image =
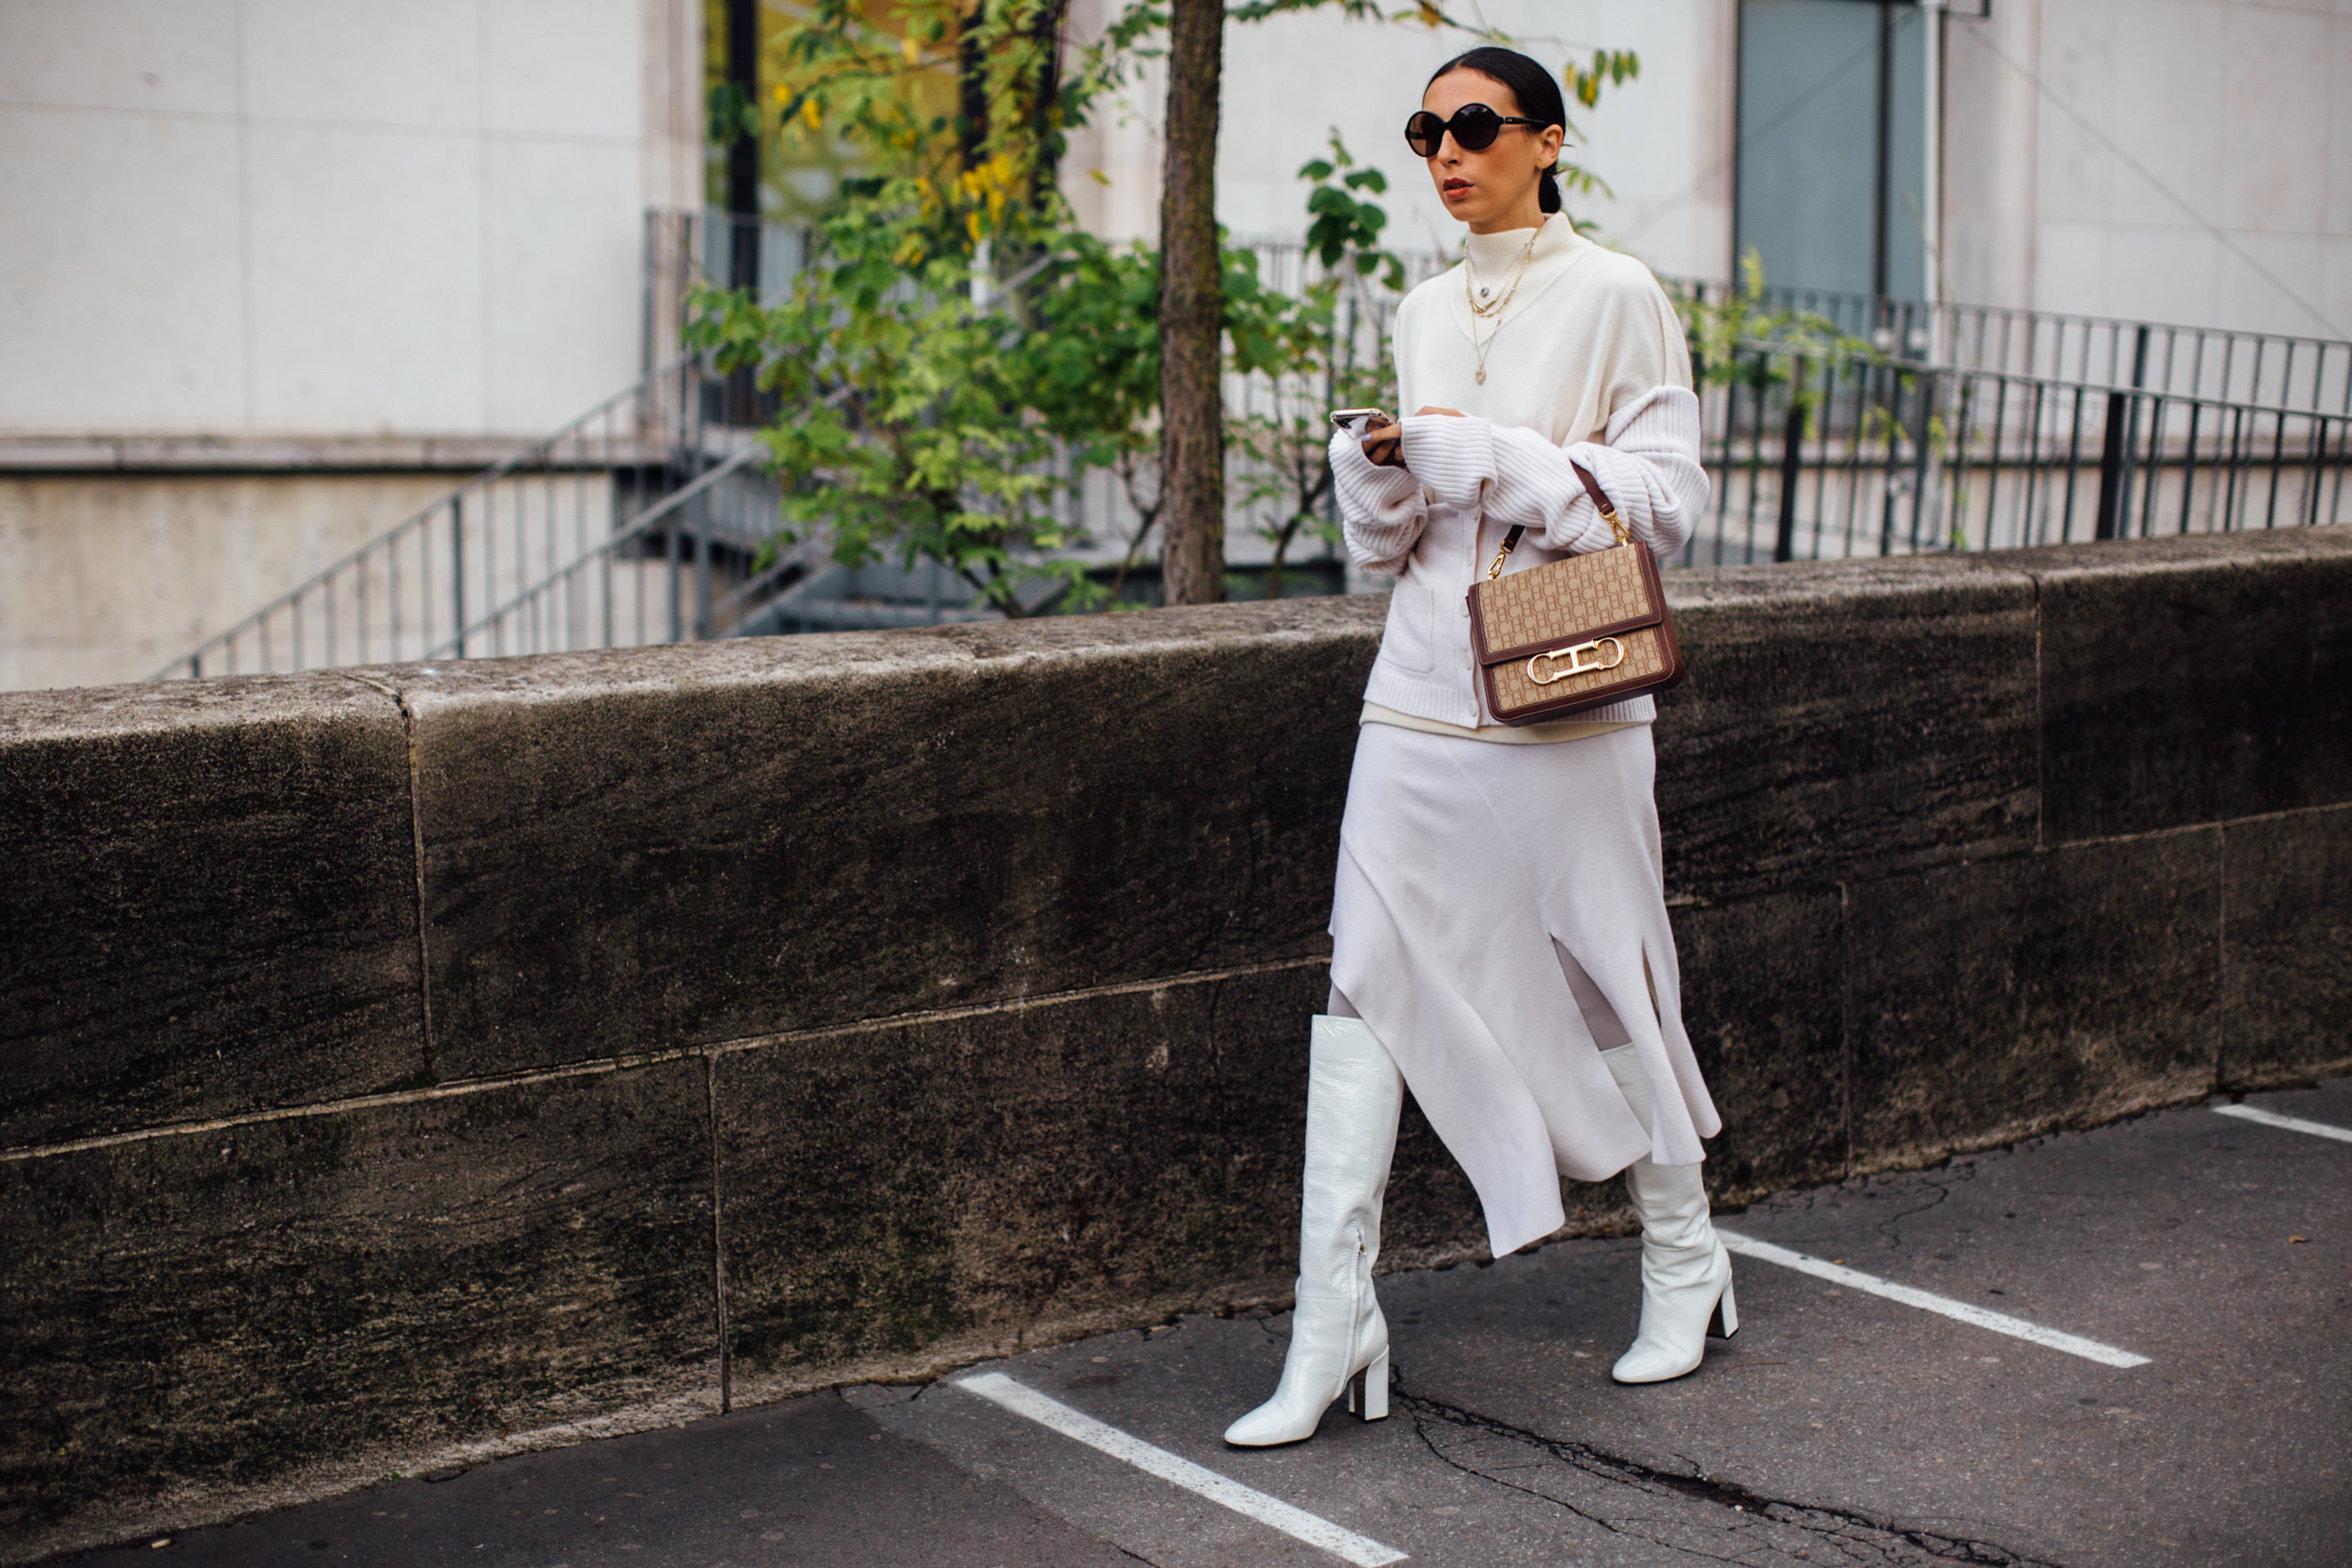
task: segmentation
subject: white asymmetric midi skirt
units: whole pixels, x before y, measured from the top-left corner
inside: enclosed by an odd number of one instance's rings
[[[1332,921],[1332,982],[1390,1049],[1423,1112],[1475,1184],[1496,1258],[1557,1230],[1565,1221],[1558,1177],[1604,1180],[1646,1154],[1663,1165],[1696,1164],[1721,1124],[1696,1063],[1680,1015],[1678,966],[1664,903],[1651,729],[1644,723],[1558,744],[1500,744],[1370,722],[1360,727],[1343,821]],[[1653,1092],[1653,1134],[1645,1136],[1601,1053],[1572,989],[1570,961],[1590,980],[1634,1046]]]

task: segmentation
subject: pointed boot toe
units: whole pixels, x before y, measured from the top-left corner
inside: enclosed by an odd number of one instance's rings
[[[1612,1378],[1619,1384],[1638,1384],[1672,1381],[1696,1371],[1704,1360],[1703,1348],[1694,1352],[1683,1347],[1639,1340],[1612,1365]]]
[[[1223,1433],[1223,1442],[1235,1447],[1270,1447],[1300,1441],[1313,1435],[1327,1406],[1307,1402],[1285,1400],[1279,1395],[1234,1422]]]

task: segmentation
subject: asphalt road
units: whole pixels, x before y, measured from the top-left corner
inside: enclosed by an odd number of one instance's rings
[[[1428,1563],[2306,1564],[2352,1563],[2352,1142],[2195,1108],[1955,1161],[1944,1168],[1782,1194],[1722,1222],[1738,1234],[1861,1274],[1822,1278],[1751,1255],[1735,1261],[1743,1331],[1686,1380],[1637,1390],[1611,1384],[1606,1369],[1634,1329],[1636,1242],[1562,1242],[1492,1264],[1383,1279],[1398,1383],[1391,1419],[1367,1425],[1333,1410],[1311,1442],[1278,1450],[1229,1450],[1219,1432],[1274,1386],[1288,1316],[1205,1318],[1030,1352],[919,1388],[865,1386],[469,1470],[75,1560],[88,1564],[468,1563],[531,1568],[799,1565],[1325,1564],[1396,1555]],[[2105,1346],[2106,1362],[1871,1291],[1872,1279]],[[2249,1099],[2249,1106],[2352,1131],[2352,1079]],[[1122,1454],[1111,1454],[959,1384],[991,1373],[990,1387]],[[1254,1491],[1226,1493],[1275,1524],[1203,1495],[1202,1469]]]

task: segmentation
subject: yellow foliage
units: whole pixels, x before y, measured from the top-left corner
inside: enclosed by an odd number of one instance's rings
[[[822,121],[821,113],[814,99],[803,101],[801,116],[807,127],[813,131],[819,129]]]

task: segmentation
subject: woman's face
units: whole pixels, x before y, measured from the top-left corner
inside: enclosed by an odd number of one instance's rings
[[[1539,226],[1543,218],[1538,197],[1539,175],[1556,163],[1564,136],[1563,128],[1509,124],[1482,151],[1463,150],[1449,131],[1435,155],[1425,160],[1435,188],[1449,213],[1478,234]],[[1505,118],[1523,114],[1508,87],[1482,73],[1463,68],[1433,80],[1424,94],[1422,108],[1446,121],[1465,104],[1483,103]]]

